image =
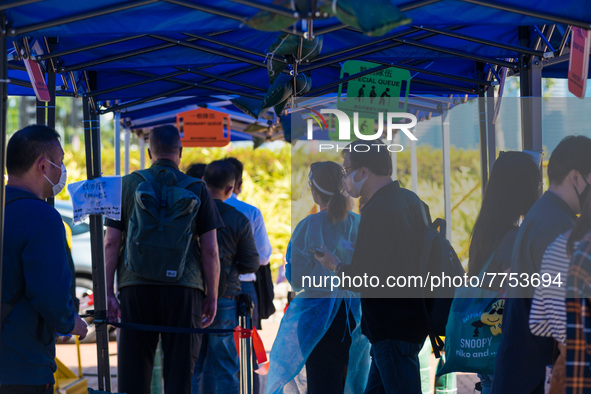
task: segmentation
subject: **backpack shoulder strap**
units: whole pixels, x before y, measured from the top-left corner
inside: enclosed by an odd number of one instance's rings
[[[426,269],[430,255],[431,255],[432,246],[436,236],[435,232],[438,231],[431,227],[427,227],[424,234],[423,241],[421,247],[420,261],[419,266],[421,270]]]
[[[152,173],[149,169],[143,169],[145,170],[140,170],[133,172],[138,175],[144,179],[144,181],[153,182],[155,179],[154,175]]]
[[[186,178],[181,181],[177,183],[177,187],[183,188],[185,189],[189,187],[190,185],[198,183],[203,182],[202,180],[193,177],[187,176]]]

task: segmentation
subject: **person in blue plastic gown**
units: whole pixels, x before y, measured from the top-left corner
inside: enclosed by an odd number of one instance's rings
[[[369,342],[360,332],[361,309],[359,300],[351,293],[332,288],[334,273],[321,265],[316,259],[314,249],[323,247],[340,257],[341,262],[350,262],[357,236],[360,215],[350,212],[350,199],[344,192],[341,181],[343,176],[342,168],[334,162],[317,162],[312,164],[309,176],[309,183],[315,203],[319,205],[320,212],[308,216],[299,223],[294,231],[287,250],[286,275],[297,295],[288,308],[283,318],[270,355],[270,368],[267,383],[267,393],[281,393],[294,390],[306,391],[301,387],[306,380],[308,393],[359,393],[365,386],[369,370]],[[324,286],[324,277],[329,279]],[[305,379],[302,373],[305,365]]]

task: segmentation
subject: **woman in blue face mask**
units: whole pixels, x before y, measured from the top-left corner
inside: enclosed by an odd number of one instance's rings
[[[323,253],[322,246],[339,257],[341,262],[349,263],[353,253],[360,217],[351,211],[351,202],[342,185],[343,169],[335,162],[316,162],[311,165],[308,180],[314,202],[319,206],[319,212],[308,216],[299,223],[293,233],[287,251],[286,275],[297,296],[290,304],[283,318],[270,356],[271,360],[267,384],[267,393],[281,393],[301,381],[298,377],[305,369],[308,393],[328,393],[363,392],[369,369],[369,342],[360,332],[361,309],[359,300],[352,293],[339,290],[336,275],[316,261],[315,256]]]

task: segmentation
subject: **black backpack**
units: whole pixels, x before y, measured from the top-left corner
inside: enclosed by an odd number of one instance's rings
[[[181,181],[177,181],[176,175],[168,169],[162,169],[155,176],[150,169],[135,172],[145,180],[138,185],[134,195],[135,203],[130,216],[126,238],[125,265],[130,271],[143,278],[163,282],[176,282],[181,278],[194,236],[192,230],[192,225],[200,206],[200,201],[197,195],[187,189],[190,185],[203,181],[188,176]]]
[[[429,273],[430,276],[441,276],[443,274],[450,277],[461,276],[465,273],[455,251],[445,235],[446,223],[444,219],[436,219],[427,229],[424,235],[421,250],[420,266],[421,272],[424,277]],[[435,355],[438,358],[444,345],[441,336],[445,336],[445,330],[455,290],[453,287],[441,287],[435,288],[431,291],[429,282],[425,290],[424,308],[429,320],[429,335]]]

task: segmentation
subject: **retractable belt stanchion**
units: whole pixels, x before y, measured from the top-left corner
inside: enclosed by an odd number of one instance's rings
[[[253,347],[252,342],[252,335],[240,335],[239,343],[240,367],[240,394],[251,394],[253,390],[253,376],[252,351]],[[252,330],[252,322],[253,304],[251,298],[247,295],[241,294],[238,301],[239,323],[240,328],[246,331]]]

